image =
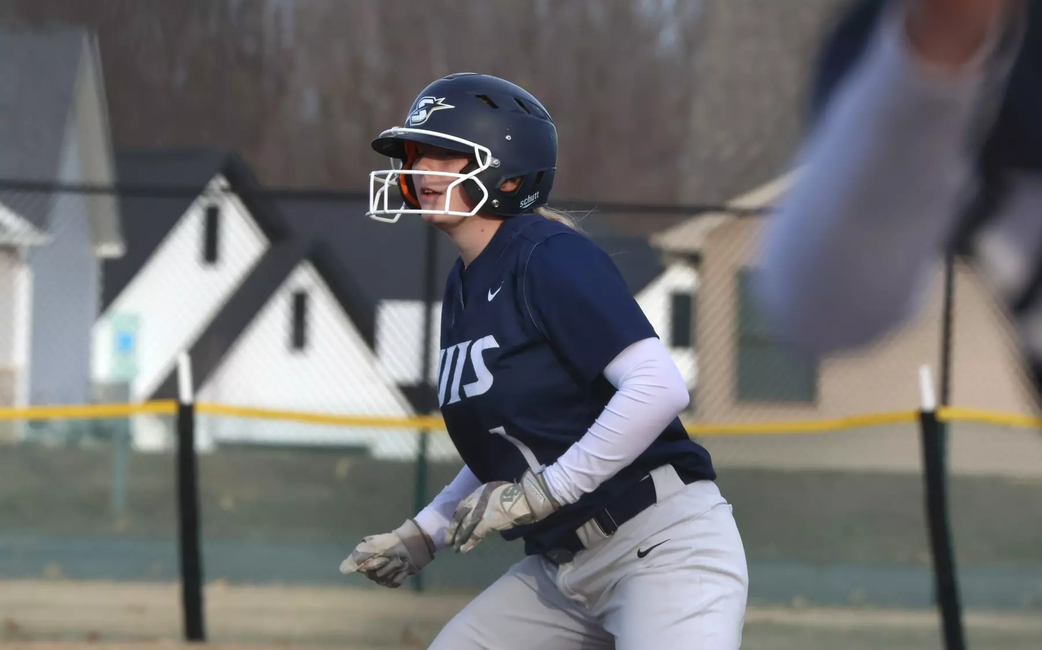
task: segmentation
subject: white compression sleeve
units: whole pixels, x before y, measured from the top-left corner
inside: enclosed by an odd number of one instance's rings
[[[796,183],[777,212],[768,219],[756,292],[766,318],[782,338],[816,354],[860,346],[871,342],[916,312],[921,295],[972,186],[971,141],[984,93],[994,91],[993,80],[1006,72],[993,55],[999,27],[973,63],[958,71],[936,71],[918,58],[905,35],[902,4],[898,2],[883,20],[861,63],[838,90],[802,154]]]
[[[585,493],[591,492],[638,457],[691,400],[686,384],[664,344],[657,338],[648,338],[633,344],[620,353],[604,370],[603,375],[617,390],[591,428],[555,462],[542,472],[555,498],[563,504],[575,502]]]
[[[457,505],[463,499],[481,486],[481,482],[465,464],[455,478],[439,492],[432,502],[417,514],[414,518],[416,522],[420,527],[432,540],[438,550],[445,548],[445,532],[450,524]]]

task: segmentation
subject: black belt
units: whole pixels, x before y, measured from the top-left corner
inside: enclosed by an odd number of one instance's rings
[[[607,536],[612,536],[625,523],[656,503],[657,497],[653,479],[647,474],[631,488],[626,491],[604,508],[597,511],[592,517]],[[587,549],[577,534],[573,531],[565,535],[553,548],[542,555],[552,563],[558,565],[570,562],[578,552]],[[675,468],[680,478],[686,485],[705,478],[685,469]]]

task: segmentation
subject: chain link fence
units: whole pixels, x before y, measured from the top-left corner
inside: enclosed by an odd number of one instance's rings
[[[4,589],[33,588],[60,603],[85,589],[107,590],[116,610],[66,622],[50,607],[13,609],[6,638],[177,636],[177,485],[174,474],[178,432],[169,413],[140,413],[118,420],[72,419],[59,405],[154,404],[178,398],[177,359],[187,352],[193,370],[203,563],[209,638],[219,641],[259,641],[282,635],[322,640],[322,632],[246,624],[255,603],[289,588],[306,603],[316,594],[359,590],[359,599],[382,598],[359,576],[341,576],[336,567],[363,536],[392,529],[428,502],[463,466],[445,431],[420,428],[411,418],[431,414],[429,396],[437,381],[440,285],[457,254],[443,237],[430,250],[427,226],[417,219],[390,226],[366,219],[364,197],[323,198],[265,195],[241,160],[200,152],[128,152],[116,156],[121,181],[137,188],[85,187],[7,189],[2,203],[14,211],[37,205],[48,228],[48,244],[78,253],[75,263],[56,269],[58,257],[10,242],[6,297],[13,317],[4,342],[10,385],[3,422],[10,463],[20,463],[31,450],[38,473],[32,486],[8,481],[7,502],[35,509],[36,520],[13,522]],[[667,340],[693,389],[697,380],[691,326],[696,275],[692,265],[665,266],[646,238],[621,233],[606,219],[591,215],[582,228],[612,254],[641,304]],[[403,592],[459,605],[491,583],[524,554],[520,546],[495,540],[464,556],[444,555]],[[100,256],[89,234],[97,222],[119,217],[122,251]],[[57,473],[94,501],[107,494],[111,509],[41,495]],[[116,196],[112,213],[67,212],[71,197]],[[125,600],[149,602],[139,619],[124,620],[117,605]],[[358,619],[337,637],[368,641],[371,634]],[[411,617],[400,611],[389,629],[409,628]],[[79,392],[55,393],[73,375]],[[78,320],[80,307],[94,318]],[[89,511],[92,525],[78,524]]]
[[[134,638],[176,637],[179,631],[180,597],[176,586],[180,575],[177,536],[177,505],[174,455],[167,452],[140,453],[131,447],[132,418],[118,417],[79,419],[51,416],[17,421],[5,414],[4,423],[20,434],[0,447],[0,585],[0,640],[13,643],[40,640],[98,640],[118,636]],[[172,417],[160,418],[160,426],[173,427]]]
[[[463,466],[437,413],[440,293],[458,252],[417,217],[390,226],[366,218],[368,195],[337,190],[271,189],[282,184],[364,187],[373,135],[399,121],[418,89],[443,73],[477,67],[513,79],[546,100],[562,135],[559,182],[553,191],[613,201],[564,202],[588,236],[609,253],[686,380],[692,399],[682,418],[711,455],[743,536],[751,573],[746,648],[941,648],[924,488],[920,369],[927,366],[943,398],[951,529],[972,647],[1037,649],[1042,630],[1042,442],[1034,392],[1024,373],[1009,322],[968,263],[957,263],[949,312],[940,265],[915,319],[867,349],[823,359],[806,359],[773,338],[750,295],[763,216],[793,181],[783,174],[804,135],[806,85],[822,31],[849,0],[574,1],[256,2],[139,3],[14,0],[0,6],[0,297],[0,640],[169,640],[184,636],[178,530],[178,358],[186,353],[192,369],[206,633],[213,642],[326,644],[354,648],[424,648],[447,620],[523,555],[521,545],[492,540],[464,556],[446,552],[401,590],[385,590],[337,568],[362,536],[391,530],[427,503]],[[427,32],[405,43],[398,37],[418,24]]]
[[[928,365],[938,381],[944,344],[944,280],[942,268],[925,292],[920,312],[902,328],[864,350],[822,359],[804,359],[773,341],[748,298],[750,266],[762,218],[725,221],[704,238],[701,269],[698,419],[714,423],[788,421],[774,431],[795,434],[705,439],[721,471],[720,486],[733,490],[736,516],[748,536],[748,554],[760,587],[751,594],[814,604],[923,608],[934,602],[931,559],[924,516],[921,441],[915,421],[883,424],[868,416],[856,430],[812,434],[814,421],[904,412],[920,408],[919,367]],[[957,408],[948,419],[947,463],[954,546],[964,605],[970,610],[1037,612],[1042,561],[1039,531],[1025,521],[1025,513],[1038,511],[1042,466],[1042,437],[1036,425],[1013,427],[996,423],[1036,414],[1035,397],[1004,314],[969,265],[960,262],[955,268],[951,330],[950,404]],[[961,419],[973,409],[1002,413],[989,424]]]
[[[11,380],[45,387],[52,377],[34,362],[39,351],[85,344],[88,380],[83,394],[45,402],[46,390],[9,391],[6,406],[40,408],[50,404],[147,403],[177,398],[176,357],[185,350],[193,365],[207,632],[213,641],[254,642],[277,639],[421,645],[457,610],[522,556],[521,547],[496,540],[463,557],[445,553],[406,588],[390,595],[336,568],[361,536],[392,529],[430,500],[462,467],[447,434],[407,418],[427,415],[423,371],[436,382],[439,307],[431,304],[429,349],[423,349],[429,271],[442,278],[456,256],[443,238],[429,248],[426,227],[419,219],[388,226],[364,218],[364,201],[264,197],[233,160],[215,170],[197,172],[198,196],[126,195],[119,202],[127,251],[97,262],[97,317],[72,337],[65,328],[37,327],[35,311],[15,317],[8,338]],[[940,369],[944,312],[942,269],[926,294],[923,311],[904,328],[862,352],[807,360],[774,341],[749,296],[762,209],[779,199],[788,181],[780,179],[734,201],[729,211],[674,217],[672,227],[646,237],[626,233],[617,224],[640,216],[591,212],[582,221],[583,230],[612,256],[639,303],[674,356],[693,394],[685,419],[694,438],[709,449],[742,531],[751,570],[750,632],[820,625],[800,619],[835,609],[870,620],[880,612],[929,612],[935,601],[925,515],[920,440],[914,413],[920,406],[919,368]],[[28,590],[42,599],[13,607],[5,638],[178,636],[175,429],[170,415],[149,412],[118,419],[19,418],[5,415],[5,534],[0,593]],[[1036,616],[1042,605],[1040,535],[1028,513],[1038,512],[1042,436],[1033,428],[959,419],[950,417],[948,451],[955,548],[967,610],[1001,617],[970,626],[971,636],[1007,625],[1002,616]],[[968,413],[1034,414],[1033,398],[1006,320],[968,265],[955,269],[950,403]],[[62,620],[38,603],[78,597],[99,589],[129,610],[90,610],[95,619]],[[11,253],[8,278],[36,277],[36,258]],[[256,625],[247,622],[282,598],[292,602],[286,613]],[[184,186],[186,174],[171,174],[167,195]],[[11,339],[30,330],[32,345]],[[40,193],[22,192],[21,206]],[[181,159],[182,171],[200,161]]]
[[[1036,612],[1042,607],[1042,529],[1033,513],[1042,513],[1042,432],[1037,417],[1037,395],[1020,351],[1014,327],[988,285],[965,264],[958,265],[952,301],[952,406],[968,416],[960,420],[957,412],[947,425],[951,522],[961,593],[967,608]]]

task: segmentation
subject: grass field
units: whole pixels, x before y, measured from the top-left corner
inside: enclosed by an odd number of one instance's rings
[[[717,481],[734,507],[753,574],[753,602],[758,605],[789,605],[795,598],[819,606],[927,607],[931,603],[927,533],[923,511],[921,478],[916,474],[728,468]],[[362,535],[394,528],[415,509],[414,466],[333,451],[230,449],[200,457],[203,544],[206,578],[237,584],[344,584],[335,566]],[[113,455],[110,447],[77,448],[24,445],[0,450],[0,578],[30,579],[56,576],[86,580],[172,580],[177,574],[177,523],[174,460],[171,454],[131,454],[126,467],[125,511],[113,513]],[[994,477],[954,477],[949,485],[956,552],[969,608],[1042,610],[1042,483]],[[448,557],[428,567],[428,585],[441,592],[473,592],[488,584],[521,555],[520,544],[481,547],[466,559]],[[432,495],[456,473],[455,465],[432,464],[425,494]]]
[[[204,535],[210,540],[252,540],[344,543],[362,532],[381,531],[397,525],[415,509],[414,465],[329,450],[230,449],[200,457],[200,488]],[[718,479],[722,492],[733,503],[750,557],[821,561],[928,565],[922,477],[912,473],[728,468]],[[26,445],[0,448],[0,531],[53,537],[171,539],[177,526],[175,461],[171,454],[131,454],[126,466],[125,512],[112,513],[114,455],[108,446],[81,448]],[[968,565],[1042,563],[1042,481],[956,476],[950,482],[953,527],[961,560]],[[458,465],[431,464],[423,502],[454,477]]]
[[[335,568],[361,535],[393,528],[415,508],[414,466],[331,450],[224,449],[200,458],[207,630],[215,647],[336,647],[350,650],[422,648],[459,608],[521,555],[520,545],[490,542],[465,556],[441,556],[424,573],[426,593],[372,589],[356,577],[341,577]],[[9,648],[174,648],[180,633],[174,460],[171,454],[130,454],[126,468],[125,510],[112,511],[115,462],[110,445],[78,447],[15,446],[0,449],[0,641]],[[750,562],[751,592],[744,647],[762,650],[853,650],[942,648],[932,595],[921,477],[908,472],[802,471],[730,467],[717,481],[735,509]],[[989,476],[957,476],[951,482],[952,522],[972,648],[1039,649],[1042,636],[1042,483]],[[430,497],[456,473],[455,465],[432,464],[425,493]]]

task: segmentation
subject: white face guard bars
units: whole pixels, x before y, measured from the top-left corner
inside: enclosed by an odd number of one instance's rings
[[[369,194],[369,210],[366,215],[377,221],[388,223],[396,223],[403,214],[426,214],[460,216],[466,217],[475,215],[488,200],[488,191],[481,181],[477,179],[478,175],[491,167],[498,167],[499,161],[493,158],[490,149],[476,143],[440,132],[402,127],[395,127],[382,133],[381,137],[406,134],[414,134],[438,138],[461,144],[473,149],[473,153],[477,168],[466,174],[459,173],[407,170],[402,169],[402,162],[395,158],[391,158],[392,169],[378,170],[370,173]],[[441,210],[410,209],[404,201],[399,208],[393,209],[388,206],[392,189],[396,189],[403,175],[427,175],[456,178],[445,191],[445,207]],[[468,212],[450,210],[451,193],[454,188],[467,180],[473,180],[480,189],[483,196],[474,208]]]

